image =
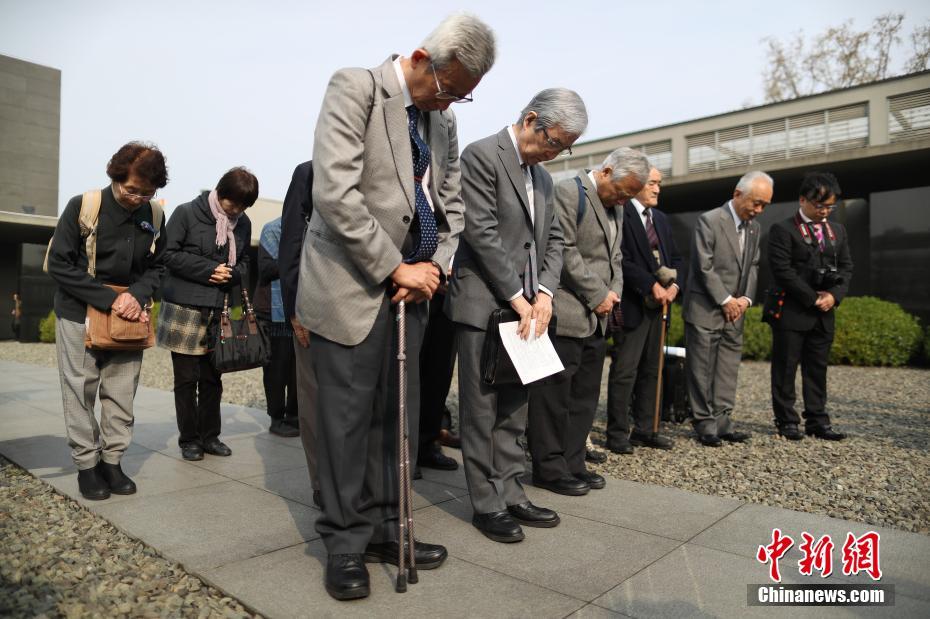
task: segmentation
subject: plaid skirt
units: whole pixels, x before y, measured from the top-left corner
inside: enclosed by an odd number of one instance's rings
[[[206,355],[209,351],[209,326],[212,320],[214,312],[209,308],[200,308],[175,304],[162,301],[157,319],[156,342],[158,346],[178,353],[190,355]]]

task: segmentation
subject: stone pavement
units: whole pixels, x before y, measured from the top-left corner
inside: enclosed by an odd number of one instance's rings
[[[420,572],[420,582],[403,595],[393,592],[394,567],[371,564],[372,594],[367,600],[340,603],[329,598],[323,586],[324,549],[313,526],[319,513],[312,504],[304,455],[299,440],[270,436],[264,411],[224,404],[222,437],[234,455],[191,463],[179,458],[172,393],[139,387],[133,443],[123,458],[123,469],[138,482],[139,493],[91,503],[80,498],[64,432],[57,370],[0,361],[0,453],[193,573],[267,617],[373,616],[580,617],[736,617],[930,616],[930,537],[673,489],[610,479],[606,488],[583,497],[564,497],[527,486],[531,501],[559,510],[563,522],[555,529],[527,529],[524,542],[506,545],[489,541],[470,525],[471,512],[463,472],[424,471],[425,479],[415,482],[415,525],[418,538],[448,546],[450,557],[441,569]],[[768,567],[755,559],[758,546],[768,544],[776,526],[797,541],[780,563],[784,584],[833,584],[872,583],[868,575],[842,576],[842,545],[848,531],[858,536],[872,529],[880,533],[881,584],[895,585],[894,607],[748,607],[747,584],[768,584]],[[834,539],[834,574],[828,578],[799,575],[797,564],[802,531]]]

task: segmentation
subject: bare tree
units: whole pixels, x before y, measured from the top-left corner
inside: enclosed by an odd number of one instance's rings
[[[930,19],[925,24],[916,28],[911,34],[912,48],[913,48],[912,55],[905,66],[905,70],[909,73],[913,73],[930,69]]]
[[[810,40],[801,30],[788,44],[771,37],[764,40],[767,47],[768,66],[763,75],[766,102],[774,102],[834,89],[843,88],[883,79],[889,76],[892,46],[900,42],[899,34],[904,18],[904,13],[887,13],[876,18],[869,29],[859,31],[854,28],[851,19],[844,22],[839,26],[831,27]],[[923,64],[927,64],[928,45],[924,44]],[[915,51],[921,39],[914,34]]]

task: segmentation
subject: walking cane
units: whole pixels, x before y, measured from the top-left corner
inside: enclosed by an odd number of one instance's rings
[[[656,400],[653,424],[653,436],[657,436],[658,432],[660,419],[662,390],[666,335],[668,323],[668,311],[669,307],[667,302],[663,301],[662,308],[662,320],[659,353],[660,351],[656,392]]]
[[[399,394],[398,415],[398,473],[399,493],[398,534],[398,571],[396,585],[396,592],[406,592],[408,583],[414,584],[418,582],[414,551],[414,540],[412,510],[412,486],[410,472],[409,431],[406,404],[407,389],[406,370],[406,339],[405,302],[401,300],[397,307],[398,343],[398,390]],[[409,567],[405,567],[405,560],[409,560]],[[404,555],[407,547],[409,556]]]

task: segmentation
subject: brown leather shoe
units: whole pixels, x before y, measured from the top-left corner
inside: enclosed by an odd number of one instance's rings
[[[439,435],[439,441],[442,446],[458,449],[461,449],[461,439],[459,435],[455,434],[448,430],[442,428]]]

